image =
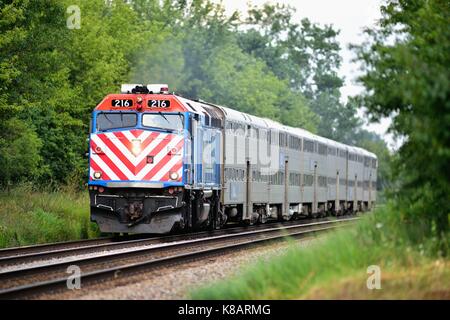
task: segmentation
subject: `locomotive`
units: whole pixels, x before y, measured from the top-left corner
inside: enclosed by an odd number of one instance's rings
[[[120,93],[107,95],[93,110],[89,143],[89,187],[91,220],[97,223],[103,233],[142,233],[163,234],[178,230],[217,229],[230,222],[251,224],[264,223],[270,220],[292,220],[303,216],[318,217],[330,214],[339,215],[369,210],[374,206],[376,198],[377,156],[363,149],[347,145],[318,136],[302,129],[289,127],[273,121],[200,100],[192,100],[170,92],[167,84],[123,84]]]

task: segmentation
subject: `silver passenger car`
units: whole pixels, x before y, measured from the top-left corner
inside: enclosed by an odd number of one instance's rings
[[[264,222],[268,219],[288,219],[299,215],[318,216],[330,213],[338,215],[350,212],[369,210],[376,200],[377,156],[363,149],[343,144],[311,133],[303,129],[285,126],[272,120],[258,117],[220,106],[215,106],[224,114],[224,162],[222,166],[223,190],[222,201],[225,213],[230,220],[256,222]]]

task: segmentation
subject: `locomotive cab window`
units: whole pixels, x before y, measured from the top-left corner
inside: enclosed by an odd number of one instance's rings
[[[149,113],[143,114],[142,121],[142,126],[149,127],[158,128],[166,130],[179,130],[183,129],[183,120],[184,118],[182,114],[158,113]]]
[[[135,127],[137,124],[137,114],[133,113],[126,113],[120,112],[110,113],[102,112],[97,115],[96,122],[96,129],[99,131],[103,131],[113,129],[132,127]]]

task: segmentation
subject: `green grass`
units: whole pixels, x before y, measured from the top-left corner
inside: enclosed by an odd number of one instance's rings
[[[21,186],[13,189],[9,192],[3,191],[0,192],[0,248],[5,247],[28,245],[52,242],[85,239],[99,236],[99,232],[95,224],[91,223],[89,219],[89,200],[87,192],[78,192],[70,190],[62,190],[58,192],[34,192],[30,186]]]
[[[300,248],[292,244],[286,253],[268,260],[260,260],[245,269],[236,276],[196,290],[190,293],[193,299],[282,299],[319,298],[411,298],[411,294],[417,293],[414,298],[422,297],[427,292],[420,289],[427,288],[434,292],[439,292],[450,297],[450,276],[448,259],[440,258],[435,249],[436,240],[427,238],[419,225],[406,221],[399,221],[398,215],[394,215],[390,206],[385,206],[375,213],[368,215],[354,227],[334,232],[305,248]],[[368,290],[366,286],[367,268],[371,265],[381,266],[383,288],[383,278],[385,290]],[[410,271],[411,275],[415,275],[422,280],[412,283],[404,271]],[[426,277],[440,275],[436,281]],[[432,272],[422,272],[431,268]],[[443,265],[448,267],[442,269]]]

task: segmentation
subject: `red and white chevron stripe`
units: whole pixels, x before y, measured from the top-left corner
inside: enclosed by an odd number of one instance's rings
[[[90,151],[90,180],[94,180],[93,175],[95,171],[102,171],[102,176],[100,180],[122,180],[172,182],[182,182],[183,135],[155,132],[143,130],[129,130],[124,131],[111,132],[91,135]],[[178,172],[178,180],[171,180],[168,175],[172,172]],[[153,163],[147,163],[147,156],[153,156]]]

